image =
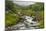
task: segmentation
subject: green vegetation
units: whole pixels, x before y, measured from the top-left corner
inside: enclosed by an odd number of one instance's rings
[[[20,12],[20,14],[24,15],[33,16],[31,17],[35,16],[33,17],[38,16],[36,17],[39,22],[40,25],[38,26],[41,28],[45,27],[44,26],[44,3],[39,2],[38,4],[38,2],[35,4],[25,7],[20,6],[16,4],[15,4],[11,1],[6,0],[5,4],[6,3],[5,7],[6,5],[6,14],[5,12],[6,17],[5,22],[6,26],[5,24],[6,27],[15,25],[16,24],[19,22],[20,22],[20,17],[22,16],[19,16],[18,12]],[[7,14],[7,12],[8,12],[8,13]]]

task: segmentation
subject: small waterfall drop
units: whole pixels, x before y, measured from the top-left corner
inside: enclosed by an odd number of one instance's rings
[[[22,19],[23,23],[22,22],[17,24],[18,25],[13,25],[15,26],[11,27],[11,29],[16,30],[28,30],[40,28],[36,26],[39,24],[35,21],[33,21],[32,22],[33,18],[29,16],[24,16],[23,19],[24,17],[24,22]]]

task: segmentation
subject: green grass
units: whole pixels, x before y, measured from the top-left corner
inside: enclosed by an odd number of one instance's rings
[[[33,17],[34,16],[35,17],[37,15],[38,17],[37,17],[39,22],[39,26],[40,28],[44,28],[44,4],[43,3],[37,3],[32,5],[32,6],[31,5],[29,7],[22,7],[13,3],[8,1],[6,1],[6,9],[8,8],[8,10],[5,10],[8,11],[8,13],[5,13],[5,23],[6,25],[4,25],[8,27],[8,26],[12,26],[20,22],[21,19],[20,19],[21,16],[18,15],[18,12],[20,12],[20,14],[22,14],[22,15],[32,16]],[[14,15],[14,14],[17,14],[17,15]],[[38,15],[37,14],[38,14]]]

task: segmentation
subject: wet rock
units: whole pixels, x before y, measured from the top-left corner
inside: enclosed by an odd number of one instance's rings
[[[31,30],[31,29],[37,29],[40,28],[38,27],[38,22],[35,21],[32,21],[33,19],[32,17],[29,16],[24,16],[23,18],[24,18],[24,20],[22,20],[23,22],[21,22],[16,25],[15,25],[11,27],[12,31],[16,31],[16,30]],[[26,19],[26,20],[25,20]]]

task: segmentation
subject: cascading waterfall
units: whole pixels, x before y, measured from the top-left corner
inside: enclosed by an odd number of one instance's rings
[[[24,22],[21,22],[16,25],[15,25],[12,27],[10,28],[14,31],[15,30],[28,30],[40,28],[37,26],[39,24],[35,21],[31,21],[33,20],[33,18],[29,16],[25,16],[23,17],[24,21],[22,20]]]

